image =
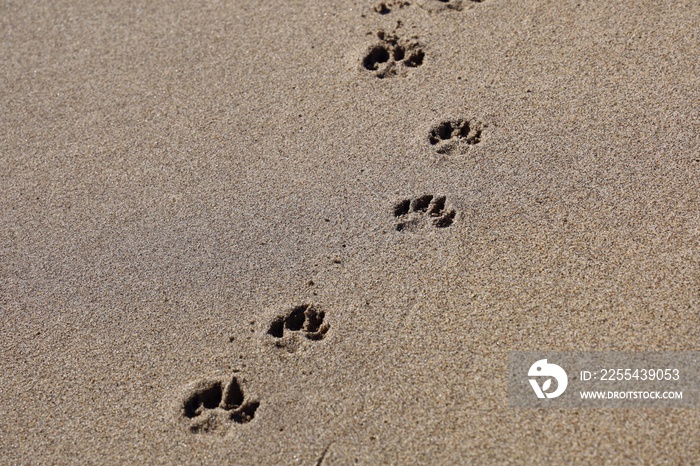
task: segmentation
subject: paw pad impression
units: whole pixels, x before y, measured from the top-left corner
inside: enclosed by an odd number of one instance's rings
[[[233,423],[242,424],[252,420],[260,403],[254,400],[247,401],[239,383],[235,376],[226,384],[221,380],[206,380],[198,382],[192,386],[186,395],[182,403],[181,414],[184,418],[190,420],[190,431],[195,433],[221,431]]]
[[[427,0],[424,4],[423,8],[430,11],[438,12],[444,10],[450,10],[461,11],[469,4],[480,3],[484,0]]]
[[[451,226],[454,221],[456,214],[455,210],[446,207],[446,197],[427,194],[413,199],[403,199],[395,204],[393,210],[394,217],[400,220],[396,227],[397,232],[417,228],[427,217],[431,220],[433,225],[438,228],[443,228]]]
[[[429,131],[428,138],[429,143],[434,146],[437,152],[441,154],[449,154],[455,152],[465,152],[468,148],[481,142],[483,132],[485,125],[478,121],[471,121],[464,119],[450,120],[444,121],[435,126]]]
[[[387,1],[383,1],[377,4],[373,7],[373,11],[381,15],[385,15],[390,13],[393,9],[398,8],[400,9],[410,5],[409,1],[401,0],[389,0]]]
[[[408,69],[422,66],[425,54],[420,45],[415,39],[407,40],[402,39],[394,34],[379,31],[377,35],[381,42],[369,48],[362,61],[362,68],[371,72],[377,77],[381,79],[396,76],[404,76]]]
[[[283,338],[285,331],[296,332],[301,332],[307,339],[314,340],[322,340],[330,327],[329,323],[324,323],[325,312],[310,304],[302,304],[304,305],[295,306],[284,315],[276,317],[271,323],[267,333],[273,337],[279,339]]]

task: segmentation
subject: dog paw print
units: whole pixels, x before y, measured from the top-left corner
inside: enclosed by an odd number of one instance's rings
[[[405,40],[400,38],[394,34],[379,31],[377,35],[381,42],[371,47],[370,47],[362,61],[362,68],[373,73],[377,77],[381,79],[389,77],[400,76],[405,76],[408,69],[419,67],[423,64],[425,53],[416,39]]]
[[[269,327],[267,334],[273,337],[276,341],[277,346],[286,346],[296,335],[300,334],[310,340],[320,340],[324,338],[330,327],[330,324],[324,322],[325,316],[325,312],[318,309],[315,305],[309,304],[304,304],[294,307],[284,314],[274,318]]]
[[[476,3],[480,3],[484,0],[427,0],[421,7],[429,11],[440,11],[449,9],[450,10],[460,11],[464,9],[467,5]]]
[[[410,5],[409,1],[397,0],[391,1],[384,1],[377,4],[373,6],[372,10],[377,13],[383,15],[389,14],[392,10],[398,8],[400,9]]]
[[[450,154],[456,152],[464,153],[468,148],[481,142],[482,135],[485,125],[478,121],[471,121],[464,119],[444,121],[433,127],[428,134],[428,140],[431,145],[435,147],[437,152],[441,154]]]
[[[424,195],[414,199],[405,199],[396,203],[393,209],[393,214],[399,221],[396,226],[396,231],[402,231],[413,230],[417,228],[429,218],[432,225],[438,228],[450,227],[453,223],[456,215],[456,210],[446,207],[446,196]]]
[[[239,382],[235,376],[227,383],[222,380],[206,380],[195,383],[189,387],[182,403],[181,416],[189,422],[189,430],[194,433],[211,433],[218,432],[225,433],[231,425],[248,423],[253,419],[260,404],[257,400],[246,400]]]

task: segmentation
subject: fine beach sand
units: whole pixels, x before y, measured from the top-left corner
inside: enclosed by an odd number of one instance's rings
[[[687,1],[422,0],[373,2],[354,0],[66,1],[0,1],[0,464],[208,463],[213,464],[697,464],[700,453],[700,412],[696,409],[516,409],[508,406],[507,355],[515,350],[700,350],[700,3]]]

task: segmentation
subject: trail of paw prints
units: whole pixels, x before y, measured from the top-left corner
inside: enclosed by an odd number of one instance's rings
[[[322,340],[330,328],[330,325],[324,321],[325,317],[325,311],[318,309],[314,304],[302,304],[292,308],[285,313],[274,318],[271,323],[268,329],[267,334],[274,338],[276,347],[287,347],[292,351],[296,348],[297,336],[302,336],[309,340]]]
[[[399,220],[396,226],[396,231],[407,231],[416,229],[429,220],[435,228],[445,228],[452,225],[456,215],[456,211],[446,206],[446,196],[435,196],[427,194],[414,199],[404,199],[398,202],[394,205],[393,212],[394,216]]]
[[[471,147],[481,142],[483,130],[487,126],[477,120],[457,119],[444,121],[436,125],[429,131],[428,138],[429,143],[435,148],[436,152],[441,154],[464,153]]]
[[[217,432],[223,435],[234,425],[248,423],[253,419],[260,404],[259,400],[247,400],[237,379],[234,375],[228,383],[220,379],[204,380],[191,384],[188,388],[183,399],[181,409],[181,415],[189,424],[189,430],[193,433],[213,433]]]
[[[425,53],[416,38],[406,39],[402,39],[394,33],[387,33],[383,31],[378,31],[377,36],[380,42],[370,47],[366,53],[362,61],[362,68],[366,71],[370,72],[380,79],[398,76],[406,76],[409,69],[416,68],[423,64]]]

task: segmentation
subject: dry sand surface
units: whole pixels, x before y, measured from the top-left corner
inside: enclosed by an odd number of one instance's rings
[[[700,3],[690,1],[424,0],[369,2],[343,0],[133,1],[3,1],[0,11],[0,463],[465,464],[700,463],[700,411],[696,409],[514,409],[509,406],[505,363],[513,350],[700,350]]]

